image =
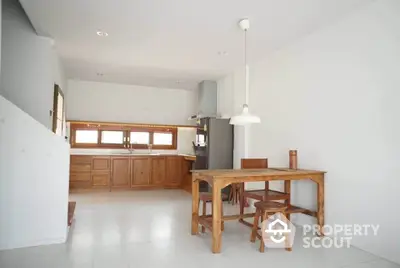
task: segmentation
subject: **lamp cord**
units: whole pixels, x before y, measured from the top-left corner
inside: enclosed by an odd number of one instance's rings
[[[246,30],[245,28],[244,33],[245,38],[244,47],[245,51],[244,52],[245,72],[245,105],[248,105],[249,95],[249,68],[247,64],[247,28]]]

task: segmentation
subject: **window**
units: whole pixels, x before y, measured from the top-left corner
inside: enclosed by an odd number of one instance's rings
[[[173,134],[171,133],[163,133],[155,132],[153,138],[153,144],[156,145],[172,145],[173,143]]]
[[[121,146],[124,142],[124,131],[101,131],[101,144],[121,144]]]
[[[197,134],[196,137],[197,141],[196,139],[196,144],[199,146],[205,146],[205,135],[203,134]]]
[[[87,144],[97,144],[98,142],[98,131],[96,130],[77,130],[75,134],[75,141],[76,143]]]
[[[133,144],[146,144],[144,145],[150,144],[150,133],[148,132],[130,132],[130,143]]]
[[[144,125],[109,123],[92,123],[70,122],[71,136],[71,148],[125,148],[129,147],[135,149],[147,149],[151,146],[152,149],[177,149],[177,127],[166,127],[151,125]]]

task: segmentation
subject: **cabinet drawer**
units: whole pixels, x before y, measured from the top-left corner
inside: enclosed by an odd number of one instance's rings
[[[85,172],[75,173],[71,172],[70,175],[70,181],[73,182],[79,182],[90,181],[91,177],[91,175],[88,171],[87,173]]]
[[[101,172],[96,171],[98,172],[93,172],[91,173],[92,181],[92,185],[95,186],[108,186],[110,181],[110,174],[109,172],[105,172],[99,171]]]
[[[91,164],[89,163],[71,163],[70,167],[70,171],[73,172],[80,172],[85,171],[90,172],[91,168]]]
[[[92,170],[110,170],[110,158],[108,157],[93,157],[92,162]]]
[[[71,155],[70,159],[70,163],[73,164],[91,164],[92,158],[92,156],[83,156]]]

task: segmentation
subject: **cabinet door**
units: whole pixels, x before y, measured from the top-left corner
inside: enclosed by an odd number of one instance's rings
[[[165,157],[153,157],[151,163],[152,161],[151,174],[151,184],[154,185],[161,186],[159,185],[164,185],[166,182],[166,161]]]
[[[132,187],[137,186],[146,186],[150,184],[150,161],[151,159],[147,157],[148,158],[136,158],[136,157],[131,159],[131,166],[132,170],[131,175],[131,185]]]
[[[194,163],[190,160],[186,160],[184,157],[184,160],[182,162],[182,178],[183,180],[181,184],[183,189],[189,192],[191,192],[192,184],[192,175],[190,171],[192,168],[192,164]]]
[[[129,187],[130,185],[130,162],[129,157],[114,157],[111,159],[112,179],[112,186],[115,187]]]
[[[171,186],[179,186],[182,180],[182,157],[180,156],[171,156],[166,158],[167,181],[167,184]]]
[[[109,185],[110,177],[110,173],[107,171],[92,171],[91,175],[92,177],[92,185],[95,186],[107,186]]]

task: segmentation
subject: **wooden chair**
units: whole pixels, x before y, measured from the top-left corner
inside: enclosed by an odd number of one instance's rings
[[[274,215],[276,213],[280,213],[285,215],[287,207],[285,204],[276,202],[268,201],[260,201],[253,204],[256,208],[256,214],[254,218],[254,221],[250,238],[250,241],[254,243],[256,240],[256,238],[260,239],[260,244],[259,251],[264,253],[265,248],[265,244],[262,236],[259,232],[259,222],[261,219],[261,224],[265,220],[270,216]],[[285,246],[287,251],[291,251],[292,250],[288,236],[286,236]]]
[[[199,204],[201,200],[203,205],[202,208],[202,216],[207,216],[206,211],[206,207],[207,203],[211,203],[211,206],[213,201],[212,198],[212,193],[208,192],[201,192],[199,195]],[[228,196],[224,193],[221,193],[221,196],[222,200],[227,199]],[[224,228],[224,221],[222,221],[221,224],[221,229],[223,232]],[[202,233],[204,233],[206,228],[202,225],[201,229]],[[223,202],[221,205],[221,213],[223,217]]]
[[[228,199],[232,204],[233,205],[238,204],[236,203],[240,202],[240,192],[241,184],[236,183],[231,185],[231,189],[229,195],[229,199]]]
[[[244,208],[248,198],[253,199],[260,201],[280,201],[278,200],[284,201],[287,206],[290,200],[290,195],[289,191],[285,193],[286,192],[275,191],[269,189],[269,182],[265,182],[265,188],[256,190],[244,190],[244,183],[241,184],[240,189],[240,215],[244,215]],[[249,158],[247,159],[241,159],[241,169],[264,169],[268,168],[268,158]],[[242,219],[238,220],[248,226],[252,226],[252,224]]]

